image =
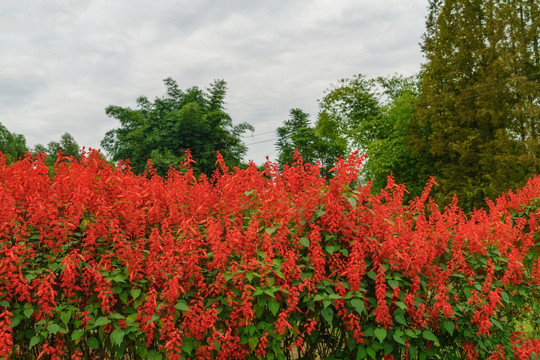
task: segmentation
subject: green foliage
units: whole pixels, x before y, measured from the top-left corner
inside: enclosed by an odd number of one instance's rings
[[[47,165],[52,171],[54,164],[58,159],[59,152],[63,156],[76,158],[77,159],[81,159],[80,149],[78,144],[72,135],[66,132],[61,137],[59,142],[55,141],[49,142],[46,147],[41,144],[37,144],[34,148],[34,152],[37,153],[41,152],[46,154],[45,161]]]
[[[107,115],[120,121],[120,128],[108,131],[100,144],[111,156],[114,161],[129,159],[134,172],[141,173],[145,171],[149,158],[159,174],[164,175],[168,170],[170,165],[176,166],[182,161],[185,151],[189,149],[196,163],[194,167],[198,172],[210,175],[215,170],[216,152],[219,151],[223,156],[228,166],[239,166],[248,148],[241,141],[240,136],[247,131],[254,131],[253,127],[245,122],[234,126],[231,119],[225,111],[226,82],[222,80],[215,80],[205,92],[195,86],[184,91],[179,88],[175,80],[168,78],[164,80],[167,95],[152,102],[143,96],[137,99],[137,110],[112,105],[106,108]]]
[[[28,150],[26,146],[26,141],[23,135],[10,132],[4,125],[0,123],[0,151],[6,158],[6,163],[10,164],[11,163],[24,156]]]
[[[515,188],[524,184],[526,179],[540,170],[540,143],[538,121],[540,114],[540,56],[538,52],[540,5],[537,1],[499,1],[434,0],[429,2],[429,10],[422,48],[427,61],[423,68],[420,97],[413,127],[417,135],[411,143],[425,168],[432,169],[440,186],[434,195],[439,202],[446,205],[456,193],[465,208],[470,209],[481,204],[485,197],[493,198],[504,189]]]
[[[346,136],[353,145],[365,150],[367,144],[376,139],[379,132],[383,130],[377,126],[377,119],[380,114],[380,103],[376,93],[376,84],[374,80],[368,80],[361,74],[348,79],[343,79],[326,91],[325,95],[320,102],[321,111],[338,124],[337,127],[342,134]]]
[[[335,164],[337,174],[326,182],[311,165],[298,161],[280,171],[270,162],[261,174],[253,165],[246,169],[225,170],[210,181],[205,177],[195,178],[189,166],[183,171],[170,171],[167,178],[137,176],[124,167],[114,167],[94,152],[70,162],[56,161],[52,179],[42,156],[27,156],[11,165],[0,165],[2,223],[0,234],[0,358],[25,360],[42,358],[117,359],[214,358],[249,359],[403,359],[530,359],[540,344],[539,262],[540,176],[533,177],[524,188],[501,196],[487,207],[467,215],[457,205],[441,210],[428,199],[429,185],[423,197],[403,203],[404,187],[392,183],[375,196],[368,187],[352,187],[363,159],[355,153]]]
[[[278,162],[281,166],[293,163],[295,150],[299,152],[304,161],[313,164],[320,162],[324,169],[324,174],[329,174],[328,171],[333,165],[337,158],[342,155],[347,151],[347,141],[337,130],[339,124],[322,112],[315,127],[311,126],[308,113],[303,112],[300,108],[290,109],[290,115],[289,119],[285,120],[282,126],[277,129],[278,139],[276,145],[278,152]]]
[[[400,76],[382,77],[374,79],[368,79],[362,75],[357,75],[349,79],[344,79],[329,89],[320,103],[322,111],[317,126],[324,121],[328,121],[336,125],[332,129],[328,129],[325,133],[333,133],[342,136],[348,140],[351,145],[359,148],[368,155],[368,160],[364,167],[363,174],[365,180],[372,181],[372,191],[377,192],[386,186],[388,176],[392,174],[397,182],[406,184],[412,196],[420,194],[429,176],[429,172],[418,167],[419,158],[413,154],[408,144],[412,135],[413,130],[410,126],[416,108],[417,94],[417,81],[414,77],[406,78]]]

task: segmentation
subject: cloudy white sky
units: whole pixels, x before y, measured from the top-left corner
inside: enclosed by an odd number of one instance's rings
[[[70,132],[81,146],[97,148],[106,131],[118,127],[119,123],[105,115],[104,108],[110,104],[134,107],[136,98],[142,95],[152,98],[163,95],[165,90],[162,80],[172,76],[184,90],[195,85],[205,89],[214,79],[224,79],[228,82],[227,110],[235,123],[248,122],[255,126],[255,135],[244,140],[250,149],[247,158],[261,164],[267,156],[275,158],[275,130],[287,118],[290,109],[298,107],[311,114],[311,119],[315,122],[318,110],[317,100],[330,85],[340,79],[362,73],[369,77],[397,73],[410,76],[418,71],[422,60],[419,44],[424,28],[427,0],[188,0],[0,0],[0,122],[11,131],[25,135],[29,147],[58,140],[63,133]]]

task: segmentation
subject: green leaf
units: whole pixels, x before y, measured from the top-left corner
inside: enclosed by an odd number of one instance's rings
[[[49,333],[54,334],[56,335],[61,328],[58,324],[53,323],[47,326],[47,331],[48,329]]]
[[[119,295],[119,297],[122,302],[122,303],[127,304],[128,302],[128,296],[127,292],[121,292]]]
[[[62,323],[66,325],[68,324],[70,319],[71,319],[71,311],[65,311],[61,313],[60,316]]]
[[[357,204],[357,203],[356,199],[352,197],[349,197],[347,198],[350,205],[354,208],[356,208]]]
[[[324,216],[326,213],[326,211],[321,209],[317,209],[319,210],[315,210],[314,212],[317,218]]]
[[[37,336],[34,336],[30,339],[29,348],[30,349],[36,345],[41,342],[41,337]]]
[[[251,349],[251,350],[255,350],[259,341],[260,340],[256,337],[250,337],[248,341],[249,345]]]
[[[190,309],[184,300],[179,300],[174,307],[175,309],[180,310],[184,312],[188,311]]]
[[[453,336],[453,333],[455,329],[455,326],[453,322],[449,320],[447,320],[443,322],[443,325],[446,330],[450,335],[451,336]]]
[[[264,311],[264,306],[263,306],[259,304],[255,304],[253,307],[256,317],[259,318],[263,315]]]
[[[126,277],[120,274],[115,276],[114,276],[112,280],[116,282],[120,282],[125,283]]]
[[[158,351],[152,350],[148,352],[147,359],[150,360],[162,360],[162,355],[157,352]]]
[[[125,331],[121,329],[115,329],[111,334],[111,339],[116,345],[120,345],[122,343],[125,333]]]
[[[52,263],[49,265],[49,269],[53,271],[54,272],[55,272],[59,269],[60,265],[61,264],[56,263]]]
[[[499,329],[504,331],[504,329],[500,322],[493,318],[491,318],[491,320],[492,324],[499,328]]]
[[[131,291],[130,292],[134,300],[135,299],[141,294],[141,289],[135,288],[136,289],[131,289]]]
[[[14,328],[21,322],[22,318],[22,316],[20,315],[16,316],[11,322],[9,328]]]
[[[332,303],[333,302],[329,299],[324,299],[323,302],[323,308],[328,308],[328,305],[329,307]]]
[[[395,321],[402,325],[407,325],[407,322],[403,313],[397,313],[394,315]]]
[[[277,227],[273,227],[271,228],[267,228],[265,229],[266,233],[271,234],[272,234],[276,231]]]
[[[182,340],[182,350],[191,356],[191,353],[193,349],[193,340],[192,340],[189,338]]]
[[[334,247],[336,246],[331,245],[327,245],[325,248],[325,249],[329,254],[333,254],[334,253],[336,248]]]
[[[9,307],[9,302],[5,300],[1,301],[0,302],[0,306],[7,308]]]
[[[71,339],[74,340],[76,340],[80,338],[84,335],[84,331],[80,330],[74,330],[71,335]]]
[[[393,350],[393,343],[391,342],[385,342],[384,345],[384,351],[385,355],[386,355],[390,354]]]
[[[370,357],[374,359],[376,359],[376,352],[372,347],[368,347],[370,348],[367,348],[367,352]]]
[[[87,342],[87,346],[92,349],[100,348],[99,347],[99,341],[94,337],[90,337]]]
[[[387,332],[384,328],[376,328],[374,332],[375,337],[382,343],[385,338],[386,338]]]
[[[122,314],[118,313],[110,313],[109,316],[110,318],[115,319],[125,319],[125,318]]]
[[[367,352],[365,348],[359,345],[357,353],[356,358],[358,360],[364,359],[367,355]]]
[[[302,237],[299,239],[299,243],[303,246],[306,247],[306,248],[310,246],[310,242],[308,238],[304,237]]]
[[[275,299],[271,298],[270,298],[268,302],[268,305],[270,310],[274,316],[276,315],[279,310],[280,306],[278,302]]]
[[[365,305],[363,301],[364,300],[357,299],[353,299],[352,301],[351,299],[351,304],[358,313],[358,314],[362,314],[362,313],[365,309]]]
[[[30,318],[34,311],[31,307],[30,309],[26,309],[23,311],[24,315],[28,318]]]
[[[406,304],[400,301],[399,301],[395,303],[397,304],[396,305],[400,308],[404,310],[408,309],[407,308]]]
[[[263,294],[263,290],[261,288],[257,288],[253,293],[252,295],[255,297],[255,296],[259,296],[259,295]]]
[[[424,339],[434,342],[438,342],[438,340],[436,336],[429,330],[424,330],[422,333]]]
[[[99,317],[94,323],[95,326],[101,326],[107,324],[108,324],[112,321],[105,317]]]
[[[395,341],[400,344],[405,345],[406,345],[406,343],[404,339],[402,338],[403,332],[401,331],[396,331],[393,336],[394,341]]]
[[[333,318],[334,313],[332,308],[330,307],[328,307],[321,310],[321,314],[324,319],[330,324],[332,324]]]

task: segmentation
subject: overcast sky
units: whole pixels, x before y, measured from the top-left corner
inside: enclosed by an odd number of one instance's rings
[[[311,114],[312,121],[316,121],[318,109],[317,101],[333,82],[361,73],[369,77],[395,74],[412,75],[419,70],[422,59],[419,43],[424,29],[427,0],[331,0],[319,1],[297,0],[153,0],[0,0],[0,122],[11,131],[25,135],[28,147],[59,140],[62,133],[69,132],[81,146],[97,148],[106,131],[119,126],[117,120],[106,117],[104,110],[110,104],[134,107],[136,98],[143,94],[151,99],[164,94],[163,78],[173,77],[183,90],[196,85],[204,89],[215,79],[224,79],[228,82],[227,110],[235,123],[248,122],[255,126],[255,134],[245,139],[250,148],[247,158],[261,164],[267,155],[275,159],[275,130],[288,116],[290,109],[298,107]]]

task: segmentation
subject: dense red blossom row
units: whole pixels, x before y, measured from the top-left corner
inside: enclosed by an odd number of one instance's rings
[[[527,359],[540,348],[540,342],[516,330],[495,328],[493,320],[513,324],[507,313],[524,307],[511,307],[512,296],[537,300],[540,282],[539,239],[540,177],[532,178],[523,189],[508,192],[482,209],[465,215],[456,201],[441,211],[428,197],[434,181],[429,182],[422,196],[404,205],[405,188],[389,179],[389,185],[377,196],[371,194],[369,186],[355,187],[363,158],[354,154],[336,163],[334,176],[329,182],[319,176],[320,168],[300,161],[281,171],[270,162],[262,173],[255,166],[231,172],[217,155],[219,168],[211,179],[192,175],[188,153],[183,171],[171,170],[165,179],[150,171],[144,176],[135,176],[126,165],[110,166],[94,151],[77,160],[60,159],[51,177],[42,157],[28,157],[11,165],[0,164],[0,357],[20,356],[31,348],[39,357],[64,358],[98,357],[98,348],[77,342],[76,330],[90,344],[92,337],[111,335],[109,351],[125,352],[121,344],[137,344],[141,337],[145,347],[166,354],[170,358],[241,358],[276,353],[271,341],[285,343],[303,353],[324,320],[343,327],[348,341],[369,348],[371,342],[392,342],[393,351],[380,350],[386,359],[413,358],[412,348],[453,345],[470,359],[485,357]],[[505,330],[513,335],[509,343],[498,342]],[[424,330],[424,340],[405,331]],[[264,313],[266,328],[256,327]],[[475,339],[465,339],[468,329],[473,331]],[[492,339],[497,346],[479,347]],[[403,309],[403,322],[396,314]]]

